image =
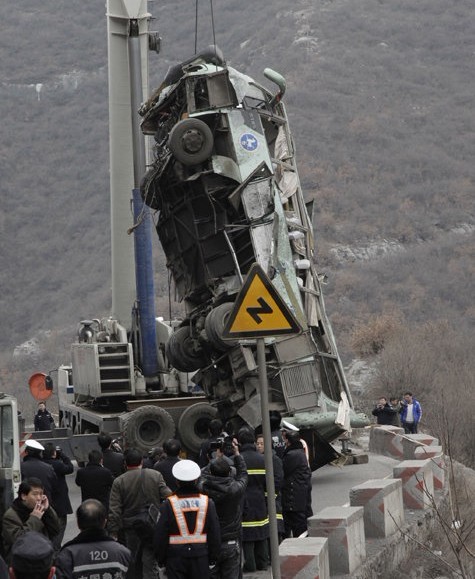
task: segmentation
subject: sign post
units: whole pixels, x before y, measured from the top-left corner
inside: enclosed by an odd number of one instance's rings
[[[251,268],[244,284],[238,296],[223,333],[223,337],[228,339],[245,338],[256,338],[257,346],[257,359],[264,445],[264,452],[269,523],[272,573],[273,579],[281,579],[278,549],[278,535],[273,462],[273,454],[269,414],[268,382],[267,377],[265,354],[265,337],[271,337],[276,335],[300,333],[301,329],[297,321],[288,307],[260,266],[255,263]]]

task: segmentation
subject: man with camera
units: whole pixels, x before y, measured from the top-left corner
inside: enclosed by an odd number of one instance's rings
[[[397,410],[392,407],[387,401],[386,397],[380,397],[375,407],[372,411],[372,415],[376,417],[377,423],[379,425],[394,425],[394,419],[397,414]]]
[[[239,447],[236,440],[227,441],[223,438],[216,441],[216,456],[202,472],[202,476],[198,485],[199,490],[214,500],[221,530],[221,549],[215,565],[211,572],[211,579],[237,579],[242,576],[241,563],[241,547],[242,503],[248,480],[246,464],[239,452]],[[235,469],[235,476],[231,471],[231,465],[224,453],[226,444],[230,445],[232,453],[230,457]]]

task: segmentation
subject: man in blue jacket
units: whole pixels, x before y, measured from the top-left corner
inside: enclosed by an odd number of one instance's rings
[[[401,402],[401,424],[403,427],[406,434],[416,434],[418,430],[418,425],[422,415],[422,411],[420,403],[416,399],[411,392],[407,391],[404,395],[403,399]]]

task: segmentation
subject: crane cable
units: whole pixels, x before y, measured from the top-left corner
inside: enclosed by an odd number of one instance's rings
[[[198,30],[198,22],[199,4],[199,0],[195,0],[195,40],[194,53],[197,54]],[[216,48],[215,26],[214,17],[213,0],[210,0],[211,19],[213,38],[213,44]]]

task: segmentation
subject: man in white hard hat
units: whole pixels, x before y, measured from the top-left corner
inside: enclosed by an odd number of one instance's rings
[[[45,494],[46,494],[50,503],[57,492],[58,479],[52,466],[43,461],[42,456],[44,449],[43,445],[35,439],[28,439],[25,443],[25,455],[21,465],[21,470],[22,480],[33,477],[40,479],[43,485]]]
[[[166,574],[168,579],[210,579],[210,566],[214,565],[219,554],[221,543],[220,528],[214,503],[209,497],[199,492],[197,485],[201,472],[198,464],[190,460],[181,460],[173,466],[172,473],[179,485],[176,493],[167,498],[160,507],[160,515],[157,525],[154,538],[154,549],[160,567],[166,567]]]

